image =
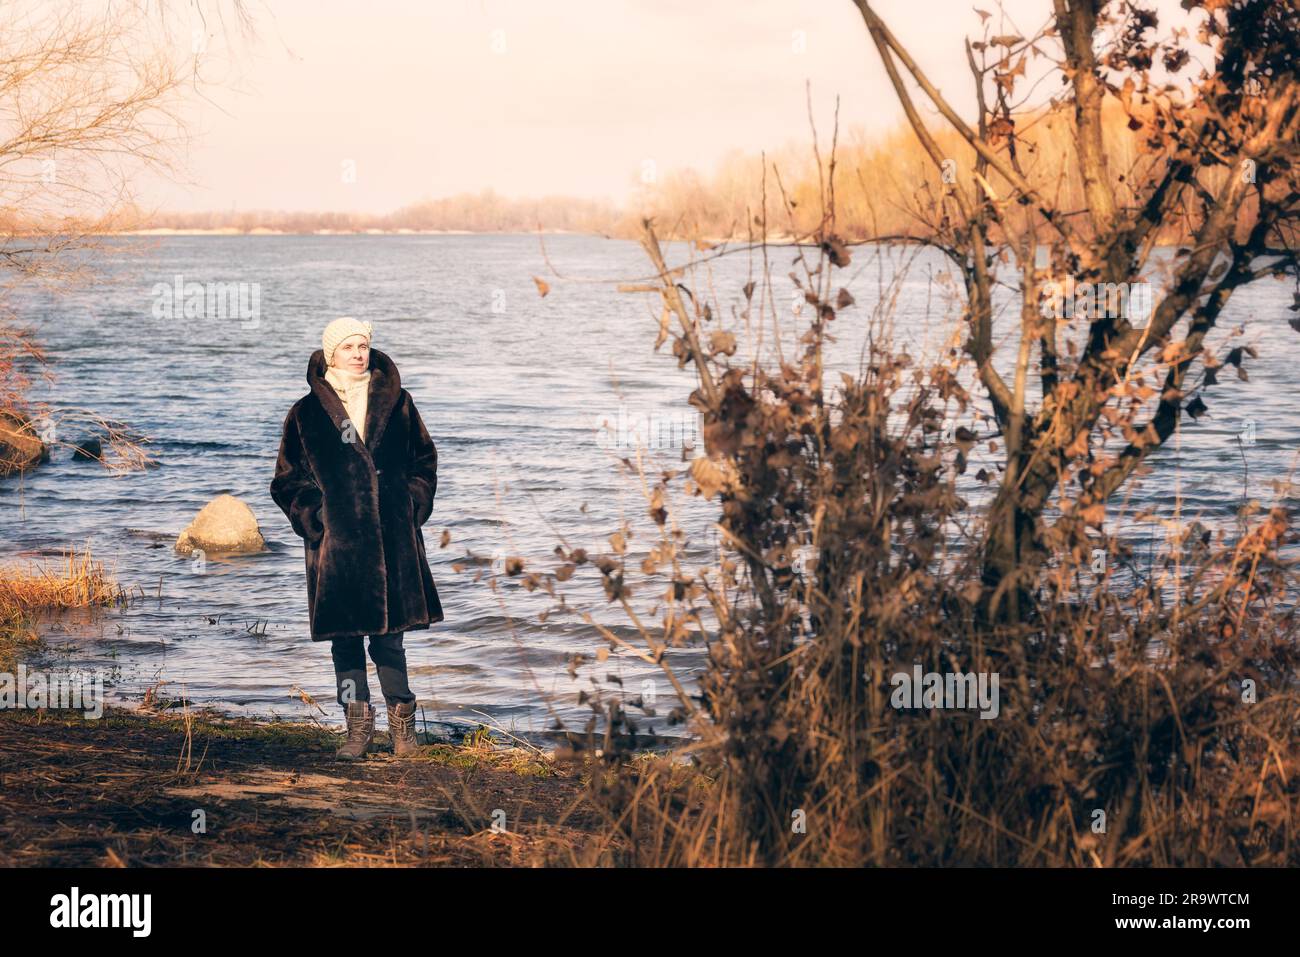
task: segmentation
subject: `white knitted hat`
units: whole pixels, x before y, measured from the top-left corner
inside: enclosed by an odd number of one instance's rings
[[[331,365],[333,354],[336,348],[344,339],[357,334],[364,335],[369,343],[372,337],[372,325],[369,321],[361,322],[352,317],[341,317],[330,322],[325,329],[322,338],[322,343],[326,365]]]

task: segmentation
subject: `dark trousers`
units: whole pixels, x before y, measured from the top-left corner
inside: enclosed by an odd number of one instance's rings
[[[407,671],[402,632],[369,637],[369,653],[376,666],[383,695],[387,704],[410,703],[416,700],[408,685]],[[332,640],[332,654],[336,675],[338,703],[346,709],[349,701],[370,702],[370,693],[367,678],[367,670],[362,636]]]

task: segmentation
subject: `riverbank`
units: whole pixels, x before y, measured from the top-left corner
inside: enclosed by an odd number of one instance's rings
[[[386,734],[377,733],[380,751],[357,763],[334,758],[340,736],[326,729],[286,722],[259,722],[207,713],[160,716],[111,707],[96,721],[74,711],[0,710],[0,864],[7,866],[506,866],[591,865],[616,862],[620,848],[605,838],[602,817],[585,803],[583,769],[536,750],[495,747],[481,739],[424,743],[414,759],[394,760]]]

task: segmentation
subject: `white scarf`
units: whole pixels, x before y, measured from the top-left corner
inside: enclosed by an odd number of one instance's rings
[[[362,441],[365,442],[365,421],[368,403],[368,391],[371,374],[371,369],[357,373],[335,367],[330,365],[325,372],[325,378],[335,389],[340,396],[350,419]]]

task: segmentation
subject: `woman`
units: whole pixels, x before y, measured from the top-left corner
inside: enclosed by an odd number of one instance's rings
[[[337,754],[344,759],[360,759],[371,747],[374,728],[362,641],[369,635],[369,652],[377,668],[397,757],[415,752],[415,697],[408,687],[403,637],[405,631],[425,629],[444,618],[427,559],[421,528],[431,514],[437,483],[437,453],[410,395],[401,385],[397,367],[385,353],[370,348],[372,324],[345,317],[330,322],[306,369],[310,392],[293,404],[286,417],[271,495],[304,542],[309,619],[312,641],[331,641],[339,702],[345,709],[348,738]]]

